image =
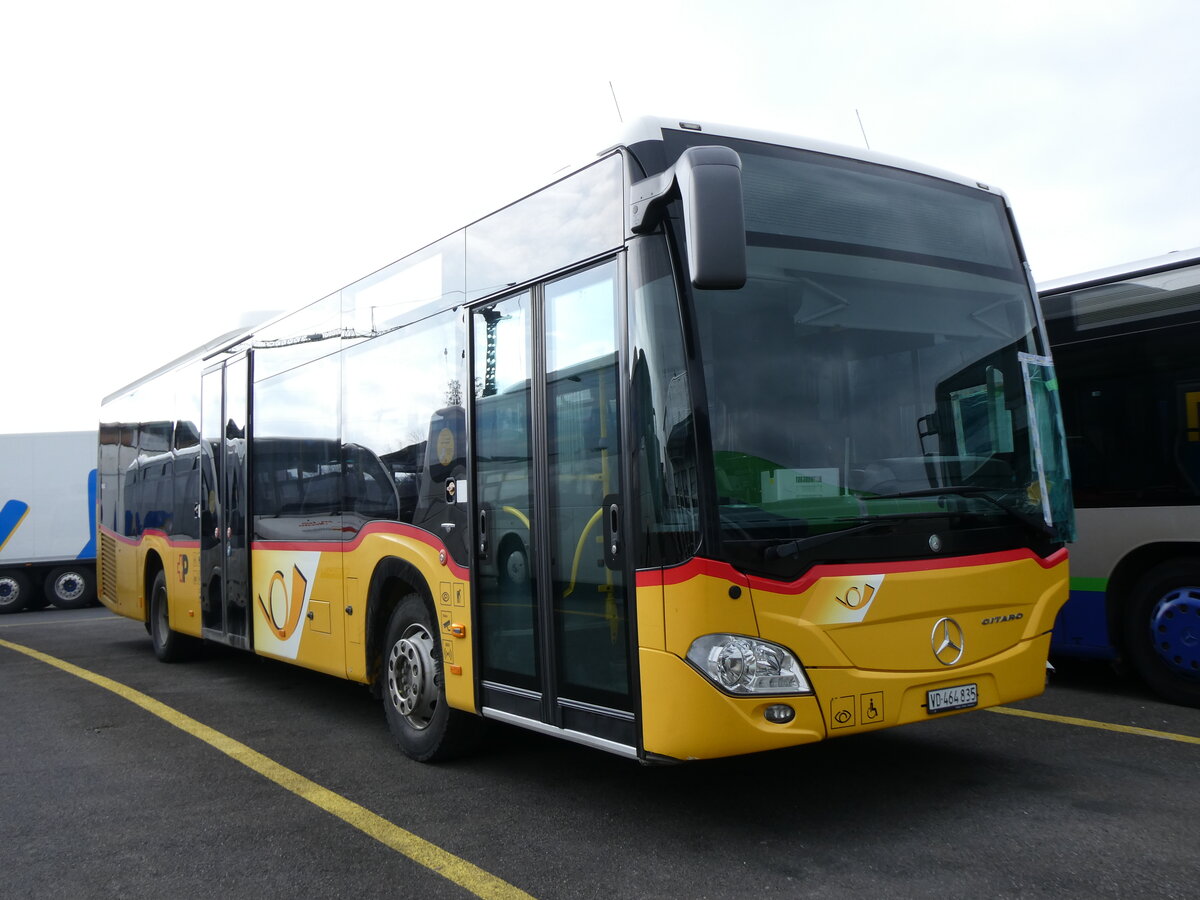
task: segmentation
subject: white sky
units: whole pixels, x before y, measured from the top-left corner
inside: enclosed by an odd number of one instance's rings
[[[742,0],[456,3],[168,2],[41,0],[5,4],[0,16],[0,335],[4,345],[0,432],[94,428],[100,397],[230,328],[325,295],[512,199],[611,142],[619,127],[610,80],[626,121],[645,113],[736,124],[862,146],[858,110],[872,147],[1002,186],[1011,198],[1036,278],[1044,280],[1200,245],[1200,51],[1200,5],[1192,0]]]

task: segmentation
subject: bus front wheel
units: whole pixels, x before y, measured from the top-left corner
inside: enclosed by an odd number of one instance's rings
[[[390,617],[384,649],[383,698],[388,724],[396,743],[407,756],[418,761],[438,761],[460,755],[470,749],[478,729],[477,717],[465,712],[449,708],[445,694],[440,647],[430,610],[420,595],[413,593],[401,599]]]
[[[1149,687],[1165,699],[1178,704],[1200,707],[1200,561],[1172,560],[1149,570],[1137,583],[1125,611],[1124,631],[1130,662]]]

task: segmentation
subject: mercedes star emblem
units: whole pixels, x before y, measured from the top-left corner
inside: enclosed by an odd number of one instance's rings
[[[960,660],[964,651],[964,636],[963,629],[953,618],[943,617],[934,625],[931,636],[931,643],[934,654],[940,663],[946,666],[952,666]]]

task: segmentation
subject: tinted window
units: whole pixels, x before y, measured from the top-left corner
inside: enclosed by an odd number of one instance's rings
[[[337,416],[340,382],[340,366],[338,356],[328,356],[256,383],[254,397],[254,430],[252,456],[253,502],[256,535],[260,539],[285,539],[293,537],[335,538],[341,535],[340,522],[342,465]],[[320,517],[318,524],[307,521],[310,517]]]
[[[633,447],[643,539],[638,566],[668,565],[684,561],[695,552],[698,541],[698,480],[694,422],[676,286],[664,242],[656,237],[637,240],[631,247],[630,262],[631,281],[630,326],[632,330],[633,377],[632,384]]]
[[[1194,334],[1200,323],[1200,265],[1134,275],[1121,281],[1086,286],[1042,298],[1060,386],[1076,503],[1079,507],[1099,507],[1192,504],[1200,500],[1200,360],[1196,355]]]

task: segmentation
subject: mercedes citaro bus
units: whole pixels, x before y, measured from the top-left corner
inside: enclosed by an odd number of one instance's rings
[[[173,660],[206,639],[359,682],[378,692],[399,747],[420,761],[458,754],[479,739],[479,723],[495,719],[645,761],[709,758],[786,747],[1007,703],[1043,691],[1051,627],[1068,591],[1066,542],[1074,525],[1057,390],[1030,273],[1003,193],[987,185],[865,151],[731,128],[644,119],[621,142],[555,182],[332,294],[255,329],[221,339],[106,398],[101,419],[100,595],[112,611],[146,622],[158,657]]]

